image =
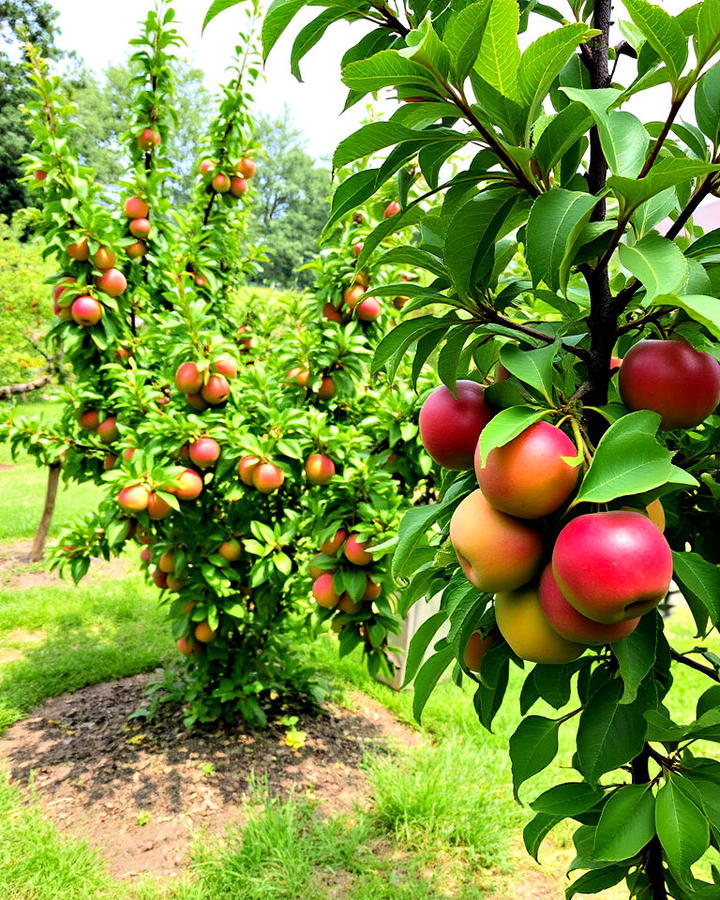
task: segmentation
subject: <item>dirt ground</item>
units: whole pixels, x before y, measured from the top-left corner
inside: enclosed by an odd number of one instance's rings
[[[68,585],[58,574],[47,570],[47,562],[28,563],[32,543],[31,539],[18,542],[0,545],[0,588],[24,590],[41,587]],[[131,562],[126,556],[110,560],[94,559],[86,580],[123,578],[132,568]]]

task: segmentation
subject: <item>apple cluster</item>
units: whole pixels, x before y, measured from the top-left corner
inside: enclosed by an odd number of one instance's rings
[[[238,363],[231,355],[225,353],[217,356],[211,361],[186,361],[177,368],[174,378],[177,389],[183,393],[189,405],[200,412],[212,406],[216,407],[221,406],[227,401],[230,394],[230,380],[238,375]]]
[[[136,240],[126,247],[125,251],[131,259],[141,259],[149,250],[146,242],[151,230],[151,224],[149,218],[150,207],[148,203],[140,197],[134,196],[126,199],[123,208],[125,214],[129,220],[128,227],[129,232]]]
[[[357,533],[349,533],[343,527],[332,537],[327,539],[320,547],[320,552],[310,561],[309,572],[313,578],[312,593],[317,605],[322,608],[352,615],[359,613],[364,603],[371,603],[380,596],[381,587],[366,570],[373,562],[373,556],[367,549],[369,543],[361,541]],[[360,579],[354,577],[355,573],[359,573]],[[347,575],[348,570],[353,574]]]
[[[319,384],[314,392],[316,397],[321,400],[330,400],[335,396],[337,389],[336,383],[329,373],[325,372],[321,375]],[[288,372],[286,380],[289,384],[295,384],[310,391],[311,370],[304,366],[294,366]]]
[[[354,317],[363,322],[373,322],[381,315],[382,307],[378,298],[371,296],[361,299],[369,288],[369,282],[363,272],[357,272],[354,277],[354,281],[343,290],[339,303],[335,304],[328,302],[323,309],[323,316],[330,321],[341,323],[347,318]],[[361,248],[355,252],[357,256],[362,248],[359,244],[354,246]]]
[[[246,194],[248,189],[248,181],[256,174],[256,163],[244,155],[234,167],[235,175],[229,175],[223,171],[217,171],[218,164],[214,160],[207,158],[200,163],[199,170],[201,176],[208,180],[210,189],[217,194],[229,194],[236,198],[240,198]]]

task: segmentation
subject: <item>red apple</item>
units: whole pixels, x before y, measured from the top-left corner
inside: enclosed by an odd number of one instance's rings
[[[249,486],[253,486],[253,473],[261,461],[257,456],[252,456],[248,455],[241,458],[238,464],[238,473],[240,478],[243,483]]]
[[[101,442],[110,444],[119,438],[119,432],[117,426],[117,421],[115,417],[109,416],[97,426],[97,434]]]
[[[96,280],[97,287],[109,296],[114,298],[123,293],[127,287],[127,282],[122,272],[114,268],[109,268],[99,277]]]
[[[205,287],[207,284],[207,280],[202,274],[197,274],[194,278],[194,282],[196,286],[201,287]]]
[[[220,374],[213,374],[208,380],[201,390],[201,394],[204,400],[212,405],[219,405],[227,401],[230,391],[230,386],[225,376]]]
[[[365,550],[369,542],[361,542],[358,538],[356,534],[351,534],[348,538],[344,549],[344,553],[347,560],[355,565],[360,566],[369,565],[373,560],[373,556]]]
[[[347,537],[347,532],[341,529],[336,532],[333,538],[329,538],[322,544],[320,549],[322,553],[330,556],[334,556],[344,543]]]
[[[262,462],[254,468],[252,476],[254,487],[261,492],[268,494],[280,488],[284,482],[285,477],[284,473],[280,468],[273,464],[268,462]]]
[[[213,365],[215,371],[229,378],[236,377],[238,372],[238,362],[229,354],[222,354],[214,360]]]
[[[221,172],[214,176],[211,183],[213,188],[216,193],[227,193],[230,189],[230,180],[227,175]]]
[[[151,576],[152,580],[157,587],[161,589],[166,589],[168,586],[166,573],[162,572],[160,569],[156,568],[153,572]]]
[[[46,170],[38,169],[33,174],[34,179],[40,182],[45,180],[47,176]]]
[[[246,180],[236,176],[232,176],[230,182],[230,192],[233,196],[238,198],[243,196],[248,191],[248,185]]]
[[[72,319],[79,325],[86,327],[94,325],[98,323],[102,317],[103,313],[101,304],[94,298],[89,295],[82,295],[74,300],[71,307]]]
[[[143,130],[136,140],[137,145],[141,150],[150,151],[155,147],[159,147],[161,140],[160,134],[152,128],[147,127]]]
[[[113,454],[106,454],[103,460],[103,467],[104,471],[108,471],[112,469],[117,461],[117,456]]]
[[[242,157],[236,166],[236,170],[243,178],[248,179],[253,177],[256,172],[256,166],[254,162],[247,157]]]
[[[120,506],[125,510],[131,512],[139,512],[147,509],[150,492],[148,488],[141,484],[135,484],[124,488],[119,493],[117,499]]]
[[[305,463],[305,472],[309,480],[314,484],[323,485],[328,483],[335,474],[335,464],[328,456],[318,453],[309,455]]]
[[[186,394],[186,400],[188,404],[198,411],[205,411],[209,406],[200,393]]]
[[[338,323],[342,323],[342,315],[331,303],[327,303],[323,308],[323,317],[331,321]]]
[[[353,252],[356,257],[360,257],[359,256],[362,251],[364,247],[364,242],[358,242],[353,245]]]
[[[193,442],[189,448],[189,456],[192,461],[201,468],[206,468],[212,466],[216,462],[220,455],[221,450],[218,442],[211,438],[207,437],[201,437]]]
[[[96,268],[103,270],[107,270],[113,268],[116,263],[116,256],[113,251],[105,247],[100,247],[93,257],[93,262]]]
[[[202,374],[195,362],[184,362],[177,369],[174,378],[175,385],[181,391],[186,394],[196,394],[201,390],[203,383]]]
[[[139,217],[134,219],[130,222],[128,227],[131,234],[137,238],[144,239],[148,237],[152,227],[150,221],[145,217]]]
[[[483,429],[495,413],[485,400],[483,387],[476,382],[460,379],[456,384],[456,397],[444,384],[435,389],[425,401],[419,414],[419,426],[422,443],[431,457],[443,467],[452,470],[471,469],[478,440]]]
[[[242,555],[242,543],[236,538],[230,538],[221,544],[218,550],[218,552],[226,561],[231,562],[237,561]]]
[[[360,298],[365,292],[365,287],[358,283],[354,283],[343,291],[342,300],[350,309],[354,309]]]
[[[66,248],[67,255],[77,261],[87,261],[89,258],[89,246],[87,238],[84,238],[76,242],[69,244]]]
[[[396,201],[391,201],[386,207],[383,214],[383,218],[387,219],[397,214],[401,211],[401,205]]]
[[[90,409],[82,412],[78,417],[78,423],[83,430],[93,431],[97,429],[100,422],[100,413],[96,410]]]
[[[77,279],[71,276],[66,276],[54,285],[53,290],[53,299],[56,303],[63,293],[68,287],[71,284],[77,283]]]
[[[215,167],[215,162],[210,159],[204,159],[199,166],[199,171],[201,175],[206,175],[213,171]]]
[[[203,489],[203,481],[200,475],[191,469],[185,468],[179,472],[175,479],[177,483],[177,487],[167,489],[174,494],[179,499],[185,501],[190,501],[194,500],[199,496]]]
[[[156,492],[152,491],[148,496],[147,509],[150,518],[157,520],[167,517],[172,511],[172,507],[161,497]]]
[[[327,376],[322,378],[321,384],[317,391],[317,397],[322,400],[329,400],[336,394],[336,387],[335,383],[331,377]]]
[[[367,297],[359,302],[355,311],[356,316],[360,320],[369,322],[374,321],[380,316],[382,310],[380,303],[375,297]]]
[[[325,573],[316,578],[313,584],[312,592],[315,599],[319,606],[326,608],[334,608],[338,603],[340,598],[334,587],[332,573]]]
[[[133,259],[141,258],[149,251],[147,246],[143,241],[139,240],[132,243],[125,248],[127,256]]]
[[[134,196],[127,199],[124,204],[124,214],[130,219],[148,218],[149,210],[149,204],[141,198],[136,196]]]

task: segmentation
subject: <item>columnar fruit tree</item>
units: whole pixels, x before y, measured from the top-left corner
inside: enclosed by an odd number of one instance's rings
[[[341,142],[333,159],[338,170],[367,157],[367,166],[339,183],[331,217],[394,187],[395,201],[358,250],[361,267],[392,232],[416,224],[417,243],[392,252],[427,272],[427,285],[415,285],[402,323],[380,343],[373,368],[390,372],[415,347],[415,371],[431,360],[442,383],[425,399],[419,422],[424,445],[444,471],[439,501],[406,514],[394,553],[393,573],[406,587],[406,602],[441,591],[442,609],[416,636],[413,659],[432,644],[433,654],[413,674],[417,716],[443,672],[474,679],[477,717],[488,729],[506,696],[510,668],[521,671],[520,721],[509,743],[515,794],[556,759],[560,729],[573,734],[572,774],[530,801],[535,814],[523,834],[533,856],[550,830],[565,818],[575,821],[576,872],[566,896],[596,892],[623,881],[632,897],[718,897],[720,871],[691,867],[720,842],[720,764],[704,749],[720,741],[720,661],[702,642],[720,621],[718,434],[720,303],[719,230],[702,235],[692,216],[720,182],[720,1],[704,0],[674,16],[644,0],[625,0],[617,28],[610,0],[537,4],[514,0],[402,3],[361,0],[349,9],[330,2],[274,0],[265,17],[263,35],[266,55],[300,8],[325,8],[302,28],[292,48],[293,69],[338,18],[366,25],[365,33],[343,56],[342,75],[350,106],[375,91],[397,102],[390,118],[366,125]],[[674,577],[697,625],[697,643],[670,644],[658,608]],[[710,681],[695,707],[673,715],[673,684],[692,670]],[[668,100],[660,120],[645,122],[625,106],[641,111],[658,92]],[[531,711],[542,700],[558,711],[554,716]],[[435,631],[448,620],[450,634],[438,641]],[[230,4],[213,3],[209,19]]]

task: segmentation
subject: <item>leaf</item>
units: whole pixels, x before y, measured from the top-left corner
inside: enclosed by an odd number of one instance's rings
[[[544,792],[531,803],[530,807],[536,812],[554,816],[571,817],[582,813],[598,804],[604,795],[602,791],[584,782],[571,782],[555,786]]]
[[[394,577],[402,577],[407,574],[405,570],[413,552],[432,524],[442,515],[444,508],[442,503],[413,507],[405,513],[400,526],[397,546],[393,555],[392,570]]]
[[[704,0],[699,6],[696,29],[694,35],[694,42],[698,62],[702,65],[710,59],[720,48],[720,0]]]
[[[208,9],[202,24],[201,34],[204,32],[208,24],[219,14],[235,5],[239,5],[243,0],[213,0],[213,1]]]
[[[411,683],[418,670],[429,645],[439,629],[447,619],[446,611],[440,611],[427,618],[417,629],[410,642],[406,659],[405,679],[402,686],[405,687]]]
[[[561,188],[554,188],[538,196],[532,206],[528,220],[526,235],[526,251],[527,261],[535,287],[544,280],[553,291],[566,289],[570,266],[579,236],[599,198],[588,193],[572,191]]]
[[[395,50],[387,49],[379,52],[366,59],[358,60],[343,67],[342,74],[343,82],[351,89],[365,93],[379,90],[385,87],[408,86],[413,85],[430,89],[435,87],[431,72],[420,64],[402,56]]]
[[[670,158],[663,158],[652,167],[649,174],[642,179],[633,179],[613,174],[607,181],[607,185],[620,200],[624,215],[629,215],[641,204],[670,187],[691,182],[698,177],[704,176],[719,169],[720,165],[706,163],[683,156],[674,156]]]
[[[451,55],[451,63],[456,83],[461,86],[473,67],[478,55],[491,8],[490,0],[481,0],[454,12],[449,18],[443,34],[443,40]]]
[[[644,0],[627,0],[624,4],[632,20],[667,67],[671,73],[673,84],[677,83],[688,58],[688,42],[681,26],[676,19],[663,9]]]
[[[609,798],[603,808],[595,833],[593,856],[600,860],[619,861],[630,859],[640,852],[655,834],[655,800],[651,791],[647,785],[626,785],[615,791]]]
[[[333,166],[339,168],[389,146],[407,142],[426,143],[444,142],[450,145],[468,137],[450,129],[433,128],[421,131],[404,127],[393,122],[373,122],[362,127],[338,145],[333,158]]]
[[[654,298],[653,305],[663,305],[676,306],[684,310],[690,318],[704,326],[715,338],[720,338],[720,310],[717,298],[705,295],[682,295],[664,294]]]
[[[524,844],[529,855],[538,862],[538,853],[541,843],[550,831],[558,824],[562,821],[564,817],[549,815],[543,813],[539,813],[523,828],[523,838]]]
[[[671,294],[680,289],[688,275],[688,263],[681,250],[674,242],[656,233],[650,233],[632,246],[621,244],[618,249],[620,261],[645,287],[648,302],[661,294]]]
[[[624,688],[620,703],[629,703],[635,700],[639,685],[652,668],[655,660],[660,625],[657,612],[651,612],[641,618],[639,624],[631,634],[611,645],[611,649],[617,660]]]
[[[381,340],[376,349],[372,365],[372,374],[376,374],[395,353],[403,353],[423,335],[434,328],[447,329],[454,323],[448,323],[433,316],[426,316],[415,319],[406,320],[391,331]]]
[[[559,349],[559,344],[555,342],[534,350],[522,350],[513,344],[508,344],[502,347],[499,354],[501,364],[513,375],[526,384],[530,385],[544,395],[548,402],[552,402],[553,363]]]
[[[482,79],[504,96],[513,99],[518,99],[518,71],[521,57],[517,36],[519,21],[519,10],[516,0],[490,0],[490,8],[479,53],[475,62],[474,67]]]
[[[426,660],[416,676],[414,684],[413,703],[413,714],[417,722],[420,723],[424,708],[431,694],[440,678],[455,657],[451,647],[445,647]]]
[[[577,768],[592,783],[596,783],[601,775],[626,763],[641,751],[645,738],[646,722],[633,704],[619,704],[622,689],[619,682],[612,681],[607,683],[591,696],[580,717],[577,736]]]
[[[556,164],[573,146],[580,137],[588,130],[592,119],[586,107],[579,103],[572,102],[552,118],[541,134],[535,147],[534,157],[543,175],[547,176]]]
[[[274,0],[268,8],[263,20],[262,31],[263,58],[266,60],[270,52],[279,38],[297,13],[306,6],[305,0]],[[209,9],[203,28],[209,22]],[[222,0],[215,0],[214,5]]]
[[[479,674],[479,683],[473,698],[473,704],[480,722],[490,732],[492,722],[504,699],[509,679],[509,669],[510,649],[504,641],[495,641],[482,659]]]
[[[710,139],[715,148],[720,142],[720,63],[717,63],[706,72],[700,79],[696,87],[695,96],[695,112],[697,123],[702,132]]]
[[[708,847],[710,838],[708,823],[698,806],[676,785],[674,777],[670,774],[658,792],[655,805],[655,826],[668,863],[678,876],[684,877],[689,871],[692,864],[700,858]]]
[[[299,64],[302,59],[321,39],[330,25],[342,19],[350,19],[355,18],[348,9],[342,8],[338,9],[331,7],[324,11],[300,30],[293,44],[291,52],[291,72],[298,81],[302,82],[302,78]]]
[[[501,411],[490,420],[481,433],[479,445],[481,457],[481,466],[485,464],[489,453],[496,447],[502,446],[510,441],[528,427],[549,414],[549,410],[540,410],[525,406],[513,406]]]
[[[519,787],[527,780],[547,767],[557,755],[558,747],[558,732],[561,721],[537,716],[526,716],[509,739],[509,750],[512,766],[513,788],[514,794],[517,800]]]
[[[691,595],[697,599],[708,612],[714,626],[720,621],[720,568],[702,558],[699,554],[688,551],[673,551],[674,577],[684,595]]]
[[[594,894],[618,884],[628,873],[628,867],[612,865],[588,871],[577,879],[566,889],[565,896],[566,900],[571,900],[577,894]]]

